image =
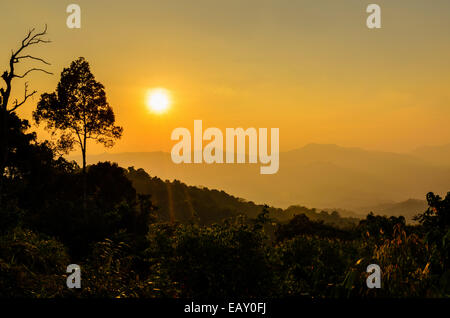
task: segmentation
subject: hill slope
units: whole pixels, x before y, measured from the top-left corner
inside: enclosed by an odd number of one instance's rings
[[[448,145],[434,146],[422,147],[418,148],[412,152],[413,155],[435,165],[450,166],[450,144],[446,144]]]
[[[365,215],[372,211],[374,214],[390,216],[404,216],[407,222],[414,222],[413,217],[420,213],[422,213],[427,209],[428,205],[425,200],[410,199],[405,201],[397,203],[389,203],[363,208],[359,211]]]
[[[127,177],[131,180],[138,193],[145,194],[150,194],[153,204],[158,207],[158,216],[163,220],[167,221],[172,220],[182,222],[197,222],[201,224],[210,224],[215,222],[219,222],[225,218],[233,217],[242,214],[254,219],[262,210],[264,206],[235,197],[221,191],[189,186],[177,180],[172,182],[168,181],[164,181],[156,177],[151,177],[142,169],[128,168]],[[279,208],[269,207],[269,216],[276,219],[280,222],[284,222],[290,220],[295,214],[304,214],[312,220],[324,221],[324,223],[341,227],[347,227],[358,223],[358,218],[343,218],[336,212],[329,213],[324,211],[318,212],[314,209],[298,206],[292,206],[285,210]]]
[[[284,208],[298,204],[305,206],[327,209],[339,208],[356,211],[360,211],[362,207],[370,207],[393,202],[400,202],[410,199],[424,199],[427,192],[446,193],[450,188],[450,167],[434,165],[412,155],[370,151],[357,148],[346,148],[333,145],[324,145],[312,144],[296,150],[280,153],[280,171],[274,175],[260,175],[259,170],[260,164],[173,164],[169,154],[164,152],[104,154],[88,157],[88,163],[94,163],[101,161],[114,161],[125,167],[131,166],[140,167],[164,180],[181,180],[189,185],[204,186],[223,190],[233,195],[246,198],[258,203],[265,203]]]

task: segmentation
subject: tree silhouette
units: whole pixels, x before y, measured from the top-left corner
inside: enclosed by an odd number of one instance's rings
[[[5,71],[1,76],[5,84],[5,87],[0,87],[0,203],[2,202],[3,188],[3,176],[8,158],[9,149],[8,140],[9,131],[8,124],[9,115],[26,103],[26,101],[36,93],[36,91],[29,92],[28,88],[28,84],[26,81],[24,88],[24,98],[20,101],[16,99],[10,105],[10,101],[13,83],[14,78],[24,78],[32,72],[39,71],[49,74],[53,74],[41,68],[30,68],[21,75],[17,74],[15,68],[16,64],[25,60],[34,60],[49,65],[51,64],[41,58],[30,55],[25,53],[26,49],[34,45],[45,43],[49,43],[50,41],[43,38],[47,32],[47,27],[46,25],[43,31],[35,33],[35,29],[30,30],[26,36],[22,41],[20,47],[16,50],[12,52],[9,61],[9,70]]]
[[[94,75],[91,73],[89,63],[81,57],[71,63],[70,67],[63,70],[56,91],[50,94],[46,93],[42,94],[36,110],[32,113],[36,123],[46,122],[46,128],[54,135],[58,135],[57,148],[66,153],[74,149],[76,144],[81,148],[83,162],[83,201],[86,206],[86,161],[87,143],[90,138],[107,147],[113,147],[115,139],[121,138],[123,128],[115,125],[115,116],[113,110],[107,102],[104,86],[95,80]]]

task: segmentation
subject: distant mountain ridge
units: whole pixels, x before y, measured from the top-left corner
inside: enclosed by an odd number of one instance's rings
[[[429,191],[442,194],[450,190],[450,166],[436,165],[412,154],[403,154],[365,150],[358,148],[347,148],[334,145],[310,144],[299,149],[280,153],[280,171],[274,175],[259,175],[259,164],[173,164],[169,153],[160,152],[103,154],[88,156],[88,163],[95,163],[99,161],[114,161],[125,167],[143,167],[150,175],[170,180],[181,180],[187,184],[223,190],[232,195],[245,198],[260,204],[264,203],[282,208],[297,205],[332,210],[338,208],[363,213],[365,207],[376,207],[382,204],[390,204],[394,202],[402,202],[410,199],[423,200]]]
[[[199,187],[189,186],[177,180],[171,181],[164,181],[157,177],[151,177],[142,169],[129,168],[127,172],[127,177],[131,180],[134,187],[139,194],[150,194],[152,203],[157,207],[157,214],[160,219],[164,221],[193,222],[206,225],[219,222],[227,218],[244,215],[250,218],[256,218],[263,210],[265,206],[230,195],[223,191]],[[359,218],[343,217],[337,212],[333,211],[329,212],[323,211],[319,211],[300,206],[292,206],[286,209],[282,209],[268,206],[269,216],[279,222],[286,222],[296,215],[303,214],[313,221],[321,221],[327,224],[342,228],[347,228],[358,224]]]
[[[362,215],[367,215],[367,213],[372,212],[375,214],[389,216],[404,216],[408,223],[415,223],[413,218],[420,213],[422,213],[427,210],[428,205],[425,200],[410,199],[405,201],[396,203],[388,203],[370,207],[362,208],[359,210]]]
[[[416,149],[411,153],[415,156],[427,162],[437,165],[450,166],[450,144],[445,145],[437,146],[431,146],[421,147]]]

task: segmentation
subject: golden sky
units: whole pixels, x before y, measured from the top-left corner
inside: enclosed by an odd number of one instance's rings
[[[365,26],[367,1],[349,0],[272,0],[244,0],[146,1],[76,0],[71,2],[52,0],[2,1],[0,8],[0,27],[2,31],[0,46],[0,68],[5,70],[11,49],[17,47],[29,28],[48,25],[51,44],[33,48],[31,54],[44,57],[53,64],[48,68],[55,76],[36,73],[28,78],[30,87],[42,93],[55,91],[61,70],[79,56],[84,56],[90,63],[96,79],[105,85],[108,99],[115,112],[118,123],[124,127],[124,136],[110,152],[170,151],[174,143],[169,137],[175,127],[193,128],[193,119],[201,119],[205,127],[255,127],[280,128],[280,150],[289,150],[311,143],[327,143],[389,151],[408,151],[420,146],[450,143],[450,1],[446,0],[415,0],[373,1],[382,7],[382,29],[370,30]],[[163,87],[171,92],[173,101],[169,111],[160,115],[149,112],[146,103],[147,90],[156,87]],[[66,28],[66,6],[70,3],[80,4],[82,11],[82,27],[78,30]],[[37,96],[20,110],[19,115],[29,118],[38,100]],[[106,150],[99,145],[89,144],[88,152],[100,153]],[[23,81],[17,80],[15,94],[22,95]]]

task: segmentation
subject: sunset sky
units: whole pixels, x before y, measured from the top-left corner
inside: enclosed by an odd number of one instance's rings
[[[400,1],[316,0],[300,1],[282,0],[172,1],[130,0],[126,1],[90,0],[59,1],[55,0],[3,0],[0,5],[0,27],[2,31],[0,46],[0,71],[5,71],[11,50],[17,47],[30,28],[42,29],[48,23],[48,37],[53,43],[32,48],[29,53],[46,59],[53,64],[47,69],[55,75],[32,73],[27,79],[31,88],[41,93],[54,91],[62,69],[79,56],[84,56],[89,62],[96,79],[105,85],[108,99],[116,114],[117,122],[124,127],[124,136],[110,152],[170,151],[174,143],[170,138],[171,131],[179,126],[193,129],[193,119],[201,119],[205,127],[255,127],[280,128],[280,151],[301,147],[308,143],[327,143],[378,150],[404,152],[420,146],[450,144],[450,37],[450,1],[446,0],[404,0]],[[170,92],[173,103],[167,111],[160,114],[150,112],[146,104],[148,89],[164,88]],[[374,2],[382,7],[382,30],[369,30],[366,26],[366,6]],[[67,29],[66,24],[66,6],[71,3],[80,4],[82,11],[82,29]],[[38,100],[37,96],[21,109],[19,115],[29,119]],[[16,80],[15,93],[20,97],[23,93],[23,80]],[[100,145],[90,144],[88,151],[99,153],[106,151]]]

